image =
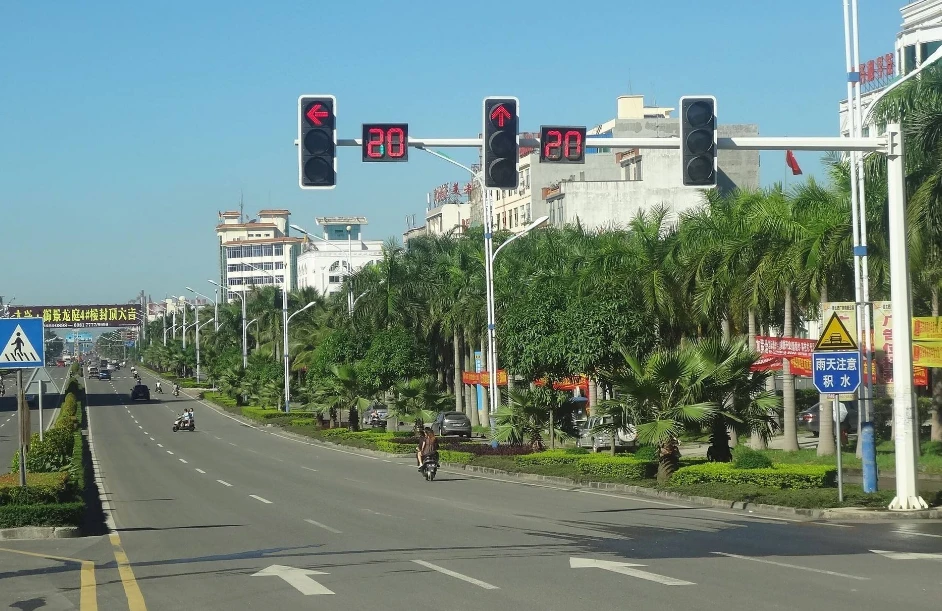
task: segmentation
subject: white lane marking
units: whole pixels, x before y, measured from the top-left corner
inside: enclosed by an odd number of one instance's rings
[[[213,435],[214,439],[219,440],[221,440],[221,438],[217,436]]]
[[[178,460],[182,463],[186,464],[189,462],[184,459],[180,458]]]
[[[458,579],[475,585],[484,589],[493,590],[500,589],[498,587],[488,583],[456,572],[423,560],[412,560],[412,562],[419,565]]]
[[[942,553],[930,553],[908,552],[897,552],[873,549],[872,552],[894,560],[922,560],[926,559],[937,560],[942,560]]]
[[[842,524],[826,522],[811,522],[811,524],[818,525],[835,527],[848,528],[853,528],[853,526],[851,525]]]
[[[159,443],[157,444],[159,448],[160,447],[163,448],[163,445]]]
[[[899,534],[920,536],[938,538],[942,538],[942,535],[936,534],[924,533],[912,531],[902,530],[896,530],[892,532]]]
[[[221,484],[228,487],[232,487],[232,484],[229,483],[223,480],[221,480],[217,479],[216,481]]]
[[[207,473],[204,470],[197,468],[195,470],[200,473],[203,474]]]
[[[175,454],[172,451],[168,450],[166,450],[167,453],[171,455]]]
[[[272,502],[262,497],[255,495],[250,494],[249,496],[263,503],[268,504],[272,504]]]
[[[673,586],[696,585],[696,583],[678,579],[671,577],[637,569],[631,567],[643,567],[648,565],[634,563],[596,559],[587,558],[569,557],[570,568],[596,568],[657,583],[664,585]]]
[[[382,459],[382,462],[389,463],[393,462],[387,459]]]
[[[698,511],[702,511],[736,516],[739,517],[767,520],[790,522],[801,522],[802,520],[789,519],[777,517],[774,517],[763,515],[744,513],[719,510],[702,508],[697,508]]]
[[[232,442],[227,442],[230,444],[228,445],[236,446],[236,444]]]
[[[150,437],[148,438],[152,441],[154,441],[156,440],[152,437]]]
[[[333,533],[338,534],[342,534],[342,532],[319,522],[315,521],[311,519],[305,519],[304,521],[310,524],[321,528]]]
[[[317,469],[310,468],[302,465],[298,465],[302,468],[313,472],[317,472]]]
[[[139,426],[139,430],[140,429],[144,430],[143,429],[142,425],[137,425]]]
[[[146,431],[143,431],[143,434],[148,435],[150,434]]]
[[[820,569],[804,566],[791,564],[747,556],[721,552],[710,552],[713,554],[738,559],[745,560],[782,567],[828,575],[848,578],[858,580],[869,580],[869,578]]]

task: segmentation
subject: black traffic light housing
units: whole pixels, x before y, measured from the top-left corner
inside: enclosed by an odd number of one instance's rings
[[[518,99],[511,97],[489,97],[484,99],[483,110],[483,160],[484,183],[486,188],[515,189],[518,185],[518,168],[519,154],[518,131]]]
[[[717,183],[717,129],[716,98],[712,96],[683,96],[680,101],[680,132],[682,163],[682,181],[684,186],[703,187],[715,187]]]
[[[303,189],[330,189],[336,187],[336,97],[332,95],[304,95],[299,97],[298,104],[299,130],[298,134],[299,162],[299,186]]]

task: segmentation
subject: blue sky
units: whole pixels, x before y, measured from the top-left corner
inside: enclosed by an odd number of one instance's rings
[[[340,149],[337,189],[307,193],[297,187],[296,102],[301,93],[334,93],[338,98],[339,137],[358,137],[361,122],[408,122],[413,137],[472,137],[480,131],[481,98],[493,94],[519,96],[522,131],[536,130],[540,124],[596,124],[614,117],[617,95],[643,92],[648,103],[675,106],[681,94],[715,94],[722,123],[758,123],[761,135],[837,135],[837,102],[845,96],[842,1],[680,0],[668,3],[537,0],[457,2],[351,0],[347,2],[199,0],[151,3],[46,1],[0,3],[0,242],[6,255],[0,270],[0,294],[19,303],[99,303],[130,300],[142,288],[155,298],[183,292],[186,285],[206,287],[218,264],[214,232],[218,210],[237,208],[241,191],[249,214],[266,207],[289,208],[294,223],[313,228],[316,215],[362,214],[370,218],[366,238],[401,236],[407,215],[423,213],[426,193],[440,183],[467,180],[462,171],[414,150],[407,164],[362,164],[358,149]],[[861,55],[865,60],[891,51],[900,22],[899,2],[861,2]],[[762,183],[781,181],[785,171],[783,152],[762,155]],[[821,172],[818,153],[797,153],[806,175]],[[703,26],[704,6],[711,6],[711,26]],[[471,151],[454,156],[472,162]]]

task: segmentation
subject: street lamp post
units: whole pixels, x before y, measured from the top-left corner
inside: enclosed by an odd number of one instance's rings
[[[354,300],[353,297],[353,291],[351,279],[352,277],[352,255],[348,245],[348,257],[346,273],[348,280],[347,298],[348,304],[348,315],[352,316]],[[298,225],[291,224],[290,227],[302,233],[310,238],[321,241],[343,252],[343,249],[339,246],[322,237],[310,233]],[[351,227],[347,226],[348,232],[348,237]]]
[[[492,437],[496,431],[495,415],[498,403],[496,331],[496,314],[495,310],[493,262],[498,251],[512,241],[526,234],[530,231],[542,225],[548,220],[546,216],[539,218],[523,230],[506,241],[495,251],[493,247],[493,213],[489,190],[485,187],[482,173],[475,172],[470,168],[440,152],[423,146],[417,148],[459,167],[469,172],[474,180],[478,181],[482,190],[484,226],[485,269],[488,345],[488,356],[487,361],[489,381],[489,398],[490,408],[489,421]]]
[[[186,314],[187,302],[185,296],[179,296],[178,301],[182,303],[182,347],[184,351],[186,348],[186,330],[187,326],[186,321]]]
[[[288,319],[288,291],[287,282],[283,282],[281,287],[282,299],[283,339],[284,375],[284,397],[285,413],[290,412],[289,399],[289,372],[288,349],[288,335],[287,331]],[[256,270],[264,273],[272,278],[273,282],[277,284],[275,275],[264,269],[249,263],[243,264]]]
[[[218,310],[218,289],[214,289],[214,294],[215,298],[211,298],[197,291],[192,288],[187,286],[186,289],[194,294],[199,297],[202,297],[207,300],[212,302],[214,306],[214,319],[215,323],[214,328],[217,332],[219,327]]]
[[[316,301],[312,301],[293,313],[285,319],[285,342],[284,346],[285,368],[285,378],[284,382],[285,400],[285,410],[287,414],[290,410],[289,408],[290,386],[289,370],[288,368],[289,346],[287,340],[287,333],[288,325],[293,317],[308,309],[316,304]]]
[[[201,328],[215,321],[215,317],[211,320],[206,322],[201,325],[194,323],[196,326],[196,382],[199,383],[201,378],[200,369],[200,341],[199,337]]]
[[[246,304],[245,295],[232,291],[231,293],[239,298],[241,302],[242,339],[242,365],[243,369],[247,369],[247,327],[246,320],[247,316],[246,311]],[[229,291],[213,280],[208,280],[208,282],[225,291],[228,293]]]

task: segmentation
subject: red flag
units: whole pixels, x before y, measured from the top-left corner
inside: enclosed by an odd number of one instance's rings
[[[786,163],[788,167],[792,170],[793,175],[801,175],[802,171],[792,151],[787,149],[786,154]]]

